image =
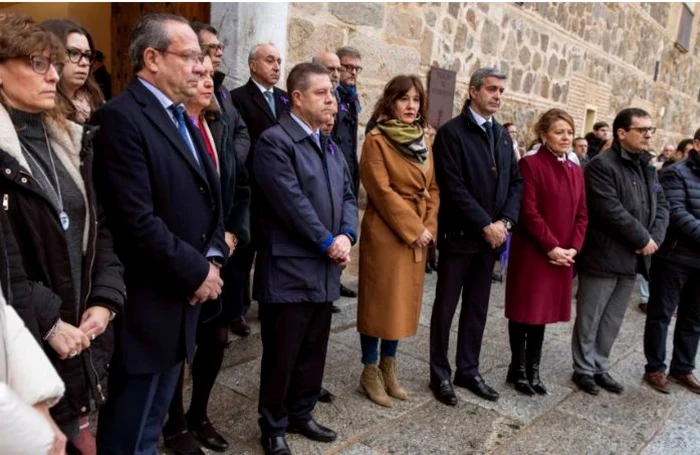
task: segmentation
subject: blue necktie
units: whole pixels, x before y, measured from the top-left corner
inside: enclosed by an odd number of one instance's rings
[[[271,111],[274,117],[276,114],[274,98],[272,91],[265,91],[263,94]]]
[[[311,135],[312,139],[317,146],[321,149],[321,144],[320,139],[319,132],[312,132]]]
[[[176,118],[178,130],[185,143],[192,154],[197,164],[201,166],[201,164],[193,143],[191,141],[185,122],[184,114],[185,110],[184,106],[180,105],[179,106],[171,105],[170,108]]]
[[[483,124],[489,143],[490,150],[493,155],[494,152],[494,139],[492,127],[492,122],[489,120]]]

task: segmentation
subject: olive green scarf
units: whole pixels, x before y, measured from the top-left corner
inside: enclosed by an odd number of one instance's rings
[[[408,124],[395,119],[379,122],[376,126],[402,154],[411,160],[422,164],[426,161],[428,152],[424,139],[424,133],[422,128],[418,123]]]

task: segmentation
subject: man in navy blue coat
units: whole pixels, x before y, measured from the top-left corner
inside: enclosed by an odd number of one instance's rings
[[[266,454],[290,454],[284,432],[299,433],[313,440],[327,442],[335,440],[335,432],[318,424],[311,415],[320,391],[330,327],[332,302],[340,297],[340,268],[350,261],[350,249],[356,240],[357,210],[351,179],[345,167],[342,154],[330,144],[328,136],[319,134],[319,128],[332,113],[334,102],[331,82],[326,67],[313,63],[301,63],[292,69],[286,81],[292,104],[291,113],[280,116],[279,124],[262,133],[256,149],[253,164],[261,197],[261,238],[254,278],[254,296],[260,304],[261,337],[263,345],[259,407],[262,444]]]
[[[95,137],[95,183],[114,236],[115,250],[124,265],[127,296],[123,313],[115,321],[115,352],[110,372],[108,400],[100,413],[97,440],[99,454],[155,454],[162,423],[172,397],[184,359],[191,360],[195,350],[195,334],[201,303],[218,299],[223,285],[218,272],[228,249],[225,242],[219,179],[201,136],[184,114],[182,103],[195,93],[202,71],[202,55],[196,35],[183,17],[166,14],[153,14],[142,17],[132,34],[129,52],[136,76],[124,92],[95,113],[93,122],[100,127]]]

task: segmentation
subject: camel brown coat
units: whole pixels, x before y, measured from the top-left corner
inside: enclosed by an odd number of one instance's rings
[[[367,136],[364,142],[360,163],[360,177],[368,197],[366,212],[362,221],[360,241],[359,288],[357,329],[363,334],[389,340],[396,340],[415,335],[418,327],[423,293],[427,247],[415,248],[410,247],[427,228],[437,239],[437,218],[439,203],[438,187],[435,180],[431,144],[427,143],[429,152],[427,161],[422,165],[405,158],[376,127]]]

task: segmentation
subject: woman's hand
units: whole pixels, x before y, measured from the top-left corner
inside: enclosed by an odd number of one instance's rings
[[[554,265],[561,266],[569,267],[574,264],[573,256],[570,251],[574,251],[574,255],[576,250],[565,250],[559,247],[556,247],[549,252],[548,251],[548,256],[550,259],[550,263]]]
[[[229,257],[230,257],[234,254],[238,241],[236,235],[230,232],[225,232],[225,241],[229,249]]]
[[[58,427],[50,415],[48,406],[45,402],[34,405],[34,407],[48,422],[53,432],[54,437],[51,448],[47,455],[65,455],[67,439],[66,437]]]
[[[413,248],[422,247],[424,247],[428,245],[433,241],[433,237],[431,233],[426,229],[425,229],[421,235],[413,244]]]
[[[49,344],[57,353],[61,360],[77,356],[80,352],[90,346],[90,340],[84,332],[70,324],[59,320],[53,332],[47,340]]]
[[[79,329],[92,341],[98,336],[105,332],[110,321],[112,311],[105,307],[99,306],[94,306],[87,309],[83,315]]]

